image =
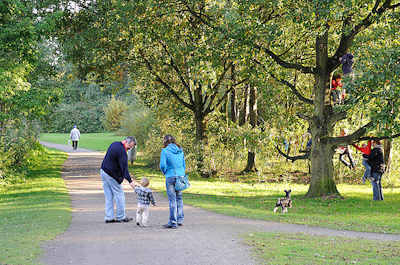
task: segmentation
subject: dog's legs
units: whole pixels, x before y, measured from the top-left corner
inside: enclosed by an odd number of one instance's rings
[[[275,207],[273,211],[275,214],[278,209],[278,207]]]

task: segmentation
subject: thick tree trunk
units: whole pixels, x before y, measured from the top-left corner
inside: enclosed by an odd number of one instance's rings
[[[330,73],[328,67],[328,30],[325,31],[327,32],[316,38],[316,66],[314,93],[314,113],[310,125],[312,137],[311,162],[311,182],[306,197],[315,197],[331,195],[339,195],[336,185],[333,179],[333,161],[334,147],[326,141],[327,137],[331,136],[333,129],[330,118],[333,113],[329,98],[330,94],[329,85],[329,77]]]
[[[204,162],[204,154],[205,134],[205,124],[204,117],[202,113],[195,113],[196,134],[195,140],[196,158],[197,169],[201,176],[204,177],[209,177],[209,174],[206,173]]]

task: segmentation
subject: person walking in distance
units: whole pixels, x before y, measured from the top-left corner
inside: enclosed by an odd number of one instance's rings
[[[128,168],[127,151],[136,145],[136,138],[129,136],[120,142],[114,142],[109,146],[101,166],[100,173],[102,180],[105,199],[105,223],[124,222],[128,222],[134,220],[126,216],[125,211],[125,195],[121,184],[125,178],[133,189],[136,187],[129,173]],[[114,215],[114,200],[116,205],[116,215]]]
[[[70,133],[70,138],[72,142],[72,144],[73,150],[77,150],[78,144],[78,142],[80,138],[80,131],[78,130],[76,125],[74,125],[73,128]]]

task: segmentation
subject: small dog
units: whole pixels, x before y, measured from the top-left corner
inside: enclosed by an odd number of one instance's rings
[[[283,198],[279,198],[276,204],[274,210],[274,214],[277,211],[280,206],[282,209],[282,213],[284,213],[288,211],[287,208],[292,208],[292,202],[290,192],[291,194],[291,190],[284,190],[286,194],[287,195]]]

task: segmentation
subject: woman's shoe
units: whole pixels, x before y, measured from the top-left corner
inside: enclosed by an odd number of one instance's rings
[[[166,224],[162,226],[163,228],[170,229],[177,229],[177,226],[175,226],[168,224]]]

